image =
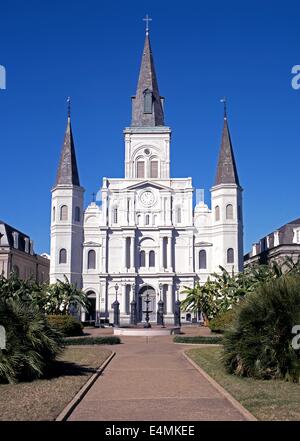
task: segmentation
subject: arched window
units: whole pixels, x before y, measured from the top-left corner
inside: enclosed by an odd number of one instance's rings
[[[226,219],[233,219],[233,206],[230,204],[229,203],[226,207]]]
[[[139,213],[137,216],[137,225],[141,225],[141,216]]]
[[[61,206],[60,211],[60,220],[63,221],[67,221],[68,219],[68,207],[66,205],[62,205],[64,206]]]
[[[66,249],[60,249],[59,254],[59,264],[66,264],[67,262],[67,253]]]
[[[152,103],[153,99],[152,92],[150,89],[146,89],[144,92],[144,113],[152,113]]]
[[[149,225],[150,223],[150,216],[147,214],[145,217],[145,225]]]
[[[176,212],[176,221],[177,223],[181,223],[181,208],[179,207],[177,207]]]
[[[145,176],[145,162],[142,160],[138,160],[137,163],[137,178],[144,178]]]
[[[53,206],[52,211],[52,220],[55,221],[55,214],[56,216],[55,210],[55,206]]]
[[[145,267],[145,251],[142,250],[140,253],[140,267]]]
[[[77,207],[75,207],[75,222],[80,222],[80,209],[77,205]]]
[[[149,267],[155,267],[155,253],[152,249],[149,253]]]
[[[227,251],[227,263],[230,264],[234,263],[234,250],[233,248],[229,248]]]
[[[199,253],[199,269],[206,269],[207,267],[207,259],[206,250],[200,250]]]
[[[88,269],[95,269],[96,267],[96,254],[94,250],[89,250],[88,253]]]
[[[219,221],[220,219],[220,208],[221,207],[217,206],[215,208],[215,221]]]
[[[118,222],[118,209],[115,207],[113,210],[113,223],[117,224]]]
[[[154,215],[153,218],[153,225],[157,225],[157,215]]]
[[[150,177],[153,178],[158,178],[158,161],[156,160],[151,160],[150,165]]]

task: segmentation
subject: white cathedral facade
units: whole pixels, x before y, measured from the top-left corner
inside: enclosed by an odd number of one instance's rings
[[[131,126],[124,129],[125,147],[125,176],[121,178],[103,178],[100,204],[92,202],[85,210],[83,204],[84,189],[80,186],[70,119],[69,115],[56,182],[52,190],[50,283],[63,279],[64,275],[86,293],[93,305],[89,313],[82,311],[82,320],[90,318],[98,322],[113,322],[112,304],[117,297],[120,304],[120,322],[126,324],[130,322],[130,302],[136,299],[138,322],[144,321],[144,300],[147,292],[150,299],[151,321],[156,322],[157,304],[161,297],[164,301],[165,323],[173,323],[175,299],[182,300],[185,295],[181,291],[186,287],[193,287],[197,281],[204,282],[211,273],[219,270],[219,264],[230,271],[241,271],[243,266],[243,245],[242,190],[239,181],[225,112],[223,132],[215,182],[211,189],[211,209],[201,200],[194,208],[193,203],[194,191],[191,178],[174,178],[170,176],[170,151],[171,129],[164,124],[163,98],[159,94],[149,36],[147,31],[136,94],[132,99],[132,117]],[[190,315],[182,312],[182,321],[190,320]]]

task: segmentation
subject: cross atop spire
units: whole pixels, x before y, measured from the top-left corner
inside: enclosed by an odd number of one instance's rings
[[[69,96],[67,99],[67,115],[69,119],[71,115],[71,99]]]
[[[142,20],[146,22],[146,35],[149,35],[149,22],[152,21],[152,17],[151,19],[147,13],[145,18],[142,18],[144,19]]]
[[[222,104],[223,102],[224,110],[224,119],[227,119],[227,102],[226,97],[223,97],[220,101]]]

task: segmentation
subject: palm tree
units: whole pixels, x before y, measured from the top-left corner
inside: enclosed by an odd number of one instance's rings
[[[204,319],[204,324],[207,325],[209,319],[214,313],[215,307],[214,290],[212,282],[208,280],[205,285],[200,285],[199,281],[193,288],[187,287],[181,292],[187,294],[185,299],[181,302],[181,308],[185,311],[190,311],[196,313],[198,315],[202,312]]]
[[[77,311],[79,306],[85,309],[89,307],[90,303],[86,295],[82,290],[78,289],[76,285],[70,283],[66,275],[64,281],[58,281],[54,284],[50,285],[48,292],[48,301],[46,306],[46,310],[47,314],[60,315],[65,315],[69,313],[73,310]]]

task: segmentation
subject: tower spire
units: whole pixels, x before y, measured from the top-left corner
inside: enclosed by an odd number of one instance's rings
[[[227,110],[226,100],[224,97],[221,101],[224,105],[224,120],[219,158],[217,168],[217,172],[215,182],[215,186],[222,184],[235,184],[239,186],[239,181],[235,159],[231,139],[228,125]]]
[[[67,103],[67,125],[64,138],[64,142],[62,148],[60,161],[57,173],[56,184],[54,185],[73,185],[80,186],[79,176],[78,171],[75,150],[73,137],[71,123],[71,119],[70,115],[71,111],[71,100],[68,96]]]
[[[164,126],[164,116],[162,104],[162,97],[160,96],[151,47],[149,33],[149,19],[148,14],[145,19],[146,23],[146,34],[140,70],[136,94],[132,99],[132,118],[131,127],[145,127]]]

